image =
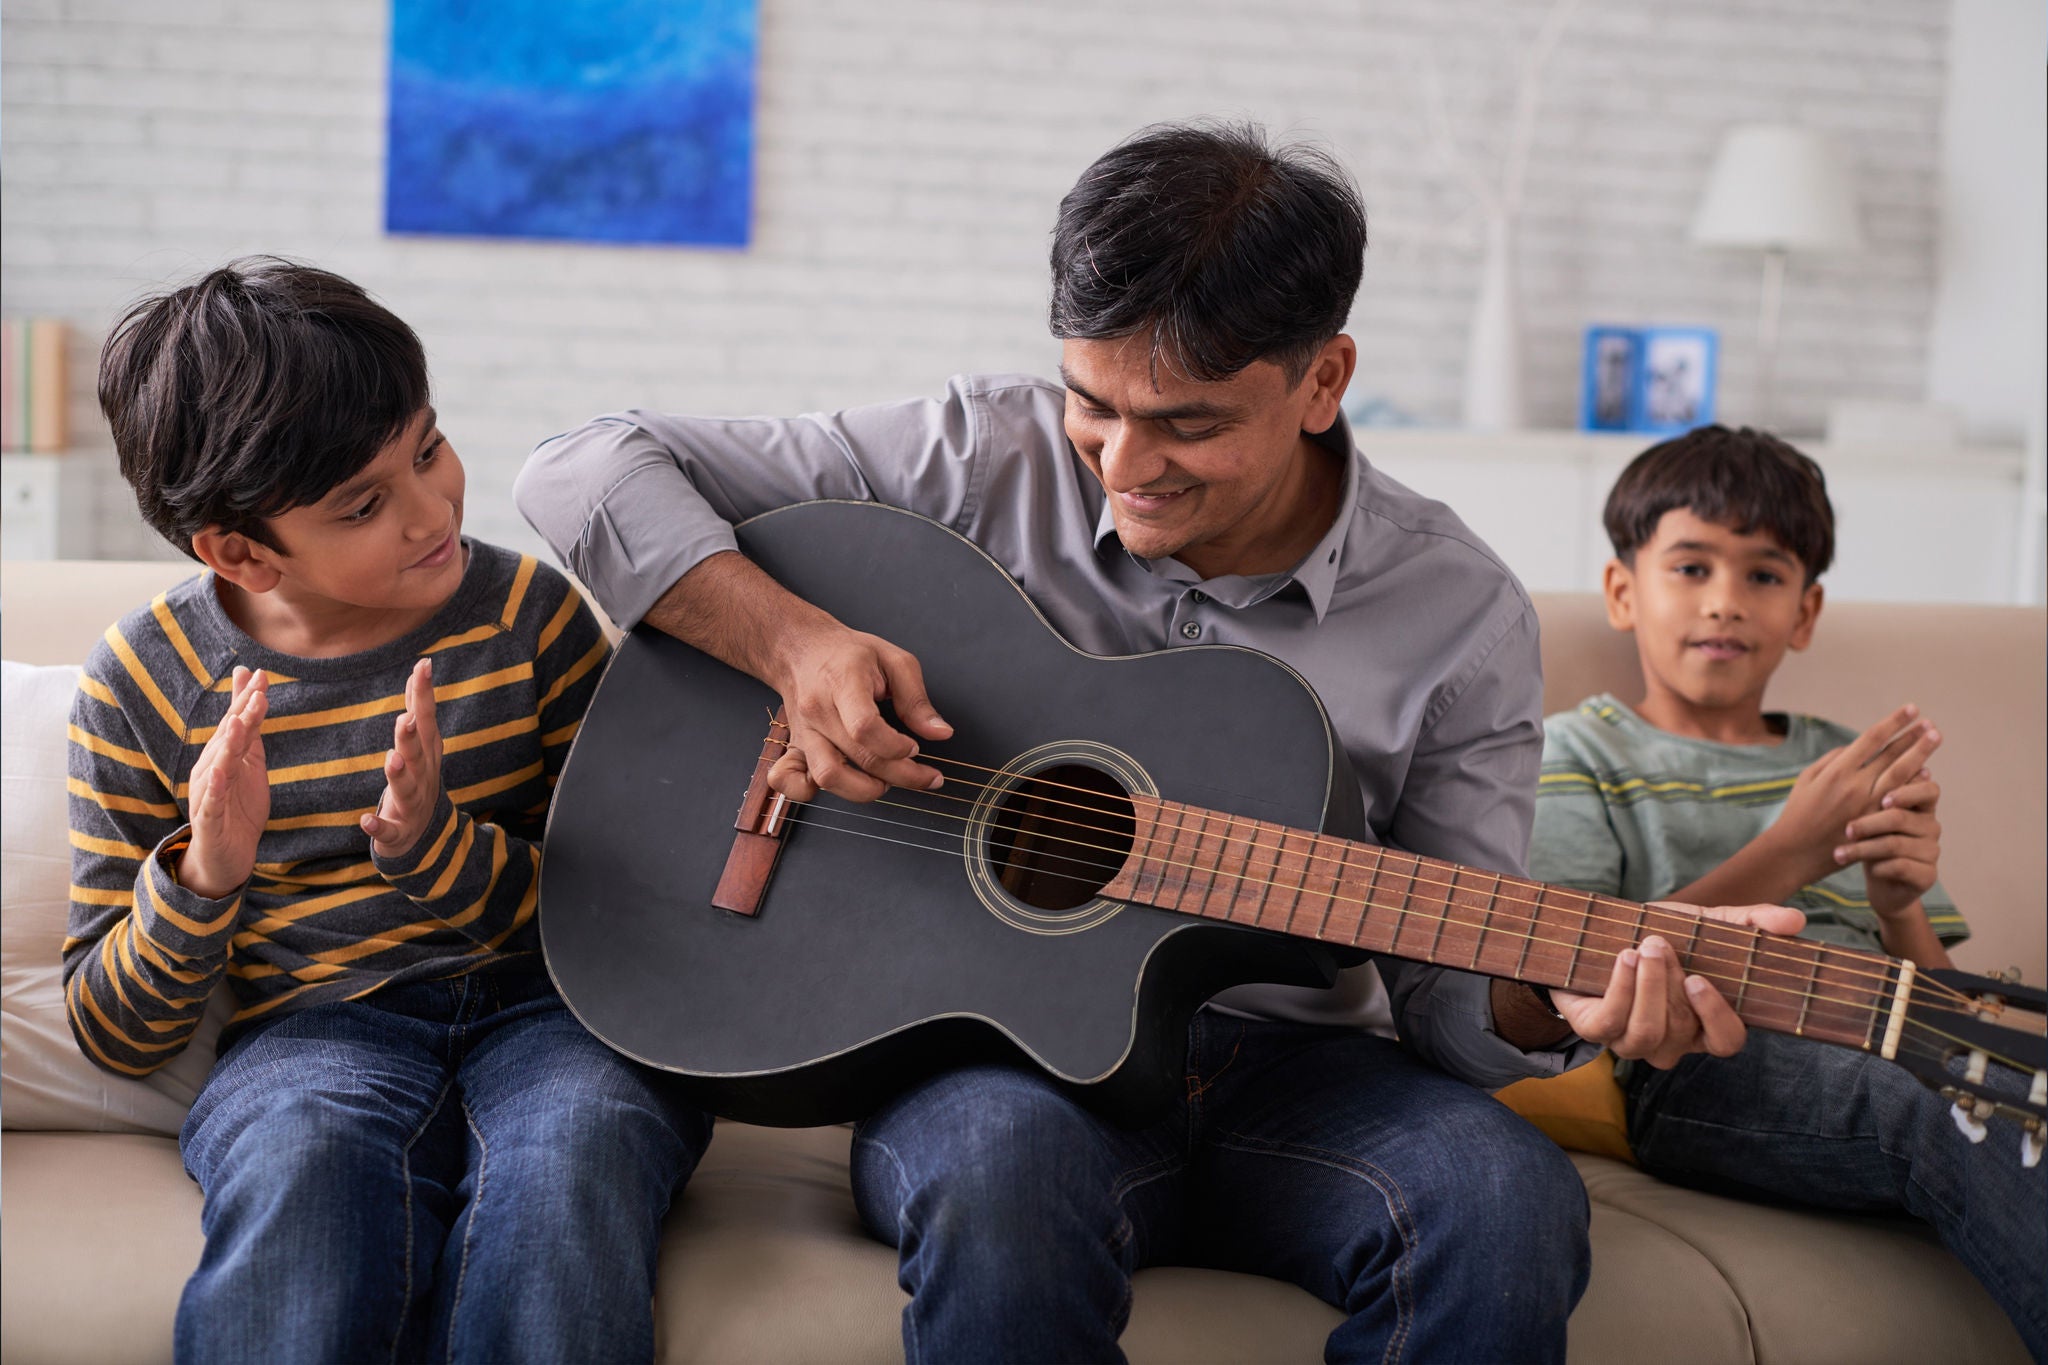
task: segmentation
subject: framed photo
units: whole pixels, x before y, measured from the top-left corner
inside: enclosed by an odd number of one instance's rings
[[[1678,434],[1714,421],[1718,350],[1717,334],[1711,329],[1687,327],[1631,328],[1594,325],[1586,330],[1581,416],[1583,429]]]

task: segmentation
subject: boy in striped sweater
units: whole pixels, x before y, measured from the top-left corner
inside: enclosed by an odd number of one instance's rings
[[[1806,936],[1943,967],[1968,928],[1937,880],[1939,787],[1925,766],[1942,739],[1932,720],[1903,705],[1859,734],[1825,720],[1764,710],[1764,690],[1784,655],[1811,642],[1834,545],[1833,514],[1820,467],[1788,444],[1764,433],[1709,426],[1655,446],[1630,463],[1609,495],[1603,519],[1615,552],[1603,580],[1610,624],[1634,635],[1644,681],[1639,703],[1599,695],[1548,719],[1529,864],[1533,877],[1595,893],[1702,905],[1780,903],[1803,911]],[[1848,1210],[1909,1212],[1928,1221],[2009,1313],[2037,1360],[2048,1350],[2048,1299],[2040,1295],[2041,1247],[2048,1242],[2048,1165],[2023,1166],[2017,1125],[2001,1118],[1974,1144],[1950,1121],[1949,1104],[1902,1069],[1867,1054],[1755,1029],[1735,1056],[1690,1055],[1666,1071],[1636,1062],[1620,1066],[1635,1157],[1643,1169],[1680,1184]]]
[[[205,1250],[176,1316],[179,1360],[648,1360],[659,1222],[709,1139],[709,1120],[590,1036],[568,1013],[542,967],[535,917],[539,847],[550,794],[607,655],[599,624],[564,577],[544,564],[461,536],[464,473],[431,408],[424,354],[412,330],[345,279],[290,262],[258,257],[131,308],[105,344],[98,388],[126,477],[151,525],[209,569],[117,622],[88,660],[70,725],[73,882],[64,985],[74,1034],[87,1057],[114,1074],[145,1075],[185,1047],[217,987],[235,1006],[214,1067],[180,1134],[185,1165],[204,1192]]]

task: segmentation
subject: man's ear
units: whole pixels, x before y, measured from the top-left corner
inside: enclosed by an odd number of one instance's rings
[[[260,593],[273,590],[283,575],[276,564],[277,552],[239,532],[226,531],[217,526],[210,526],[193,535],[192,548],[195,556],[222,578],[247,592]]]
[[[1817,581],[1808,585],[1803,591],[1800,606],[1800,615],[1788,643],[1791,650],[1802,651],[1809,645],[1823,605],[1823,588]]]
[[[1634,628],[1633,569],[1617,557],[1609,560],[1603,570],[1603,594],[1608,622],[1615,631],[1632,632]]]
[[[1301,424],[1304,432],[1319,433],[1330,429],[1341,411],[1342,398],[1355,371],[1357,360],[1356,344],[1348,335],[1340,333],[1325,344],[1302,379],[1309,393]]]

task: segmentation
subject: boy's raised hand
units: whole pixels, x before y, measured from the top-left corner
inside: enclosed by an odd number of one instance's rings
[[[1898,708],[1843,747],[1827,752],[1802,771],[1768,835],[1796,863],[1802,884],[1822,879],[1856,858],[1840,855],[1849,825],[1880,812],[1884,798],[1917,779],[1942,738],[1930,720],[1920,717],[1917,707],[1909,704]]]
[[[408,677],[405,689],[406,708],[394,724],[394,744],[383,765],[387,784],[376,813],[362,816],[361,826],[372,839],[373,853],[382,858],[399,858],[410,852],[423,834],[439,797],[441,786],[442,743],[436,722],[430,659],[420,659]]]
[[[1856,860],[1865,864],[1867,893],[1873,910],[1884,919],[1907,913],[1936,882],[1941,828],[1935,814],[1941,788],[1923,768],[1915,779],[1888,792],[1880,801],[1878,811],[1857,818],[1844,827],[1847,841],[1834,852],[1842,866]]]
[[[270,802],[267,768],[260,727],[267,710],[267,674],[239,666],[232,671],[230,705],[194,764],[188,787],[188,810],[192,836],[174,872],[180,883],[195,894],[210,899],[222,899],[241,887],[253,872],[257,847],[269,814]]]

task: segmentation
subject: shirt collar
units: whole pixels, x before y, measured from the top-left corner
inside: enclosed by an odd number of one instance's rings
[[[1344,475],[1332,523],[1319,541],[1292,572],[1249,579],[1235,576],[1203,582],[1173,559],[1156,565],[1132,555],[1134,562],[1162,576],[1197,584],[1218,600],[1234,606],[1251,605],[1251,601],[1235,601],[1242,593],[1230,590],[1238,585],[1259,585],[1253,600],[1262,600],[1292,583],[1299,584],[1308,599],[1319,622],[1325,615],[1337,581],[1347,538],[1356,519],[1352,514],[1359,498],[1364,462],[1346,418],[1340,413],[1332,427],[1321,433],[1310,433],[1310,438],[1344,460]],[[1093,543],[1098,553],[1117,536],[1109,499],[1105,496],[1097,521]]]

